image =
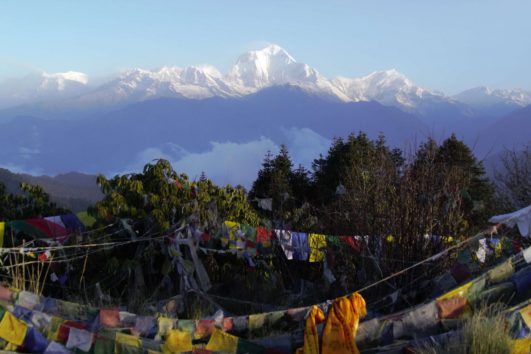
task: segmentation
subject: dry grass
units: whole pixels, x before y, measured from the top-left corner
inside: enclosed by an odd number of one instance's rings
[[[509,335],[508,330],[503,312],[503,306],[499,304],[483,306],[477,310],[471,317],[464,322],[462,329],[462,335],[460,339],[455,342],[442,345],[431,345],[418,349],[416,353],[421,354],[448,354],[452,353],[457,354],[510,354],[512,350],[512,341]]]
[[[38,295],[42,294],[50,269],[51,262],[49,263],[41,262],[37,260],[37,254],[31,254],[24,252],[18,253],[10,252],[0,263],[6,273],[4,277],[7,281],[9,286],[19,290],[26,290],[34,293]],[[13,245],[14,243],[13,235],[11,233],[11,241]],[[22,247],[27,243],[23,240]],[[53,256],[52,256],[50,261],[53,260]]]

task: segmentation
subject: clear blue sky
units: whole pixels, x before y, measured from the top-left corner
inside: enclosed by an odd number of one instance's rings
[[[480,85],[503,88],[516,87],[531,89],[531,1],[523,0],[412,0],[321,1],[303,0],[200,0],[178,1],[135,0],[45,1],[8,0],[0,2],[0,79],[21,75],[35,68],[51,72],[78,70],[93,76],[104,76],[131,67],[155,68],[165,65],[213,64],[224,72],[243,51],[256,48],[265,43],[280,44],[299,61],[310,64],[325,75],[361,76],[376,70],[396,68],[422,86],[451,93],[467,88]]]

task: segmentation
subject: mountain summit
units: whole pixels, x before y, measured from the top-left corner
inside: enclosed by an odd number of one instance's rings
[[[245,87],[258,88],[266,87],[277,84],[284,84],[290,80],[298,80],[302,78],[298,76],[301,64],[297,63],[293,57],[278,45],[271,45],[259,50],[250,51],[240,56],[232,68],[227,76],[227,80]],[[308,67],[306,74],[315,75],[316,71]]]

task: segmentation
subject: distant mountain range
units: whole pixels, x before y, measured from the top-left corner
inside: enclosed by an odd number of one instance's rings
[[[531,93],[523,90],[492,90],[483,87],[471,89],[452,96],[417,86],[401,73],[393,69],[373,73],[360,78],[327,78],[307,64],[299,63],[281,47],[273,45],[243,54],[225,75],[212,66],[166,67],[156,70],[133,69],[103,83],[94,84],[87,75],[74,72],[31,75],[25,78],[0,83],[0,165],[25,172],[54,174],[72,170],[93,173],[101,172],[109,174],[133,169],[158,156],[177,162],[186,160],[186,166],[194,166],[204,162],[205,154],[221,147],[260,146],[259,156],[265,148],[274,148],[283,143],[297,146],[302,153],[314,148],[302,134],[309,134],[323,145],[336,136],[344,136],[360,130],[374,138],[382,132],[392,146],[413,147],[428,136],[441,139],[454,132],[472,146],[480,158],[506,148],[517,147],[530,142],[531,122]],[[210,166],[200,166],[208,173]],[[201,158],[194,165],[192,158]],[[291,134],[296,129],[297,139]]]
[[[17,194],[23,193],[20,189],[20,183],[24,182],[36,185],[40,185],[50,196],[51,200],[61,207],[64,207],[74,212],[85,211],[88,207],[93,205],[104,196],[96,184],[96,176],[87,175],[73,172],[59,175],[54,177],[42,176],[35,176],[13,173],[5,169],[0,169],[0,183],[4,184],[8,193]]]
[[[144,151],[154,148],[161,150],[172,147],[167,154],[176,159],[188,152],[198,152],[208,150],[212,141],[243,143],[267,137],[278,144],[285,143],[289,145],[282,131],[291,128],[308,128],[321,135],[330,138],[362,130],[374,138],[381,132],[385,133],[389,142],[394,145],[400,145],[406,138],[415,139],[415,134],[426,134],[427,128],[417,117],[392,107],[387,107],[375,102],[343,103],[320,99],[294,86],[280,86],[265,89],[239,99],[224,99],[216,97],[200,100],[168,98],[153,99],[130,105],[117,110],[81,120],[49,120],[32,117],[21,117],[9,121],[0,126],[0,159],[4,164],[20,166],[22,170],[41,168],[38,172],[50,174],[64,169],[87,172],[108,171],[115,172],[124,170],[138,156]]]
[[[531,93],[520,89],[508,90],[493,90],[483,87],[474,88],[451,97],[440,92],[418,87],[402,74],[394,69],[376,72],[360,78],[350,78],[340,77],[329,79],[307,64],[297,62],[287,51],[276,45],[271,45],[260,50],[250,51],[240,56],[228,73],[222,74],[216,68],[206,65],[184,67],[166,67],[156,70],[135,69],[124,72],[117,77],[98,85],[93,85],[86,74],[75,72],[34,74],[18,80],[13,79],[0,84],[0,107],[6,109],[24,104],[29,105],[39,104],[50,109],[86,109],[92,106],[110,106],[164,97],[198,99],[213,97],[241,97],[271,86],[293,85],[320,96],[345,102],[375,101],[384,105],[395,106],[408,111],[422,114],[430,104],[444,104],[459,107],[468,114],[473,114],[467,108],[479,111],[495,106],[506,106],[513,109],[531,104]]]

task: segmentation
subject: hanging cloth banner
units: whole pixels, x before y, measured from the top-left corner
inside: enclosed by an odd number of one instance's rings
[[[18,319],[12,314],[6,311],[0,323],[0,337],[6,341],[17,346],[21,346],[23,344],[28,328],[26,324]]]
[[[5,222],[0,222],[0,248],[3,248],[4,242],[5,226]]]
[[[323,333],[321,354],[358,354],[360,353],[356,344],[356,334],[358,329],[360,318],[367,314],[365,301],[359,293],[355,293],[349,297],[343,297],[335,300],[333,306],[329,312],[327,321]]]
[[[291,231],[283,230],[275,230],[275,234],[278,241],[285,255],[288,260],[292,260],[293,258],[293,244],[292,235]]]
[[[509,227],[513,227],[517,224],[520,234],[525,237],[531,237],[531,204],[525,208],[519,210],[512,213],[494,216],[489,219],[489,222],[494,223],[502,223]]]
[[[224,221],[221,230],[221,243],[223,248],[242,250],[253,256],[256,255],[268,255],[272,253],[272,246],[271,239],[273,234],[281,247],[285,255],[288,260],[294,260],[316,262],[320,262],[324,260],[325,250],[328,246],[349,247],[357,252],[361,251],[362,242],[360,236],[340,236],[299,232],[281,229],[276,229],[273,231],[261,226],[255,227],[230,221]]]
[[[324,260],[325,253],[324,250],[327,245],[326,236],[323,234],[309,234],[308,239],[309,237],[309,245],[311,250],[309,258],[309,262],[320,262]]]

